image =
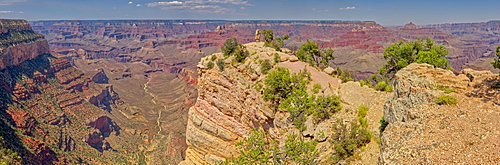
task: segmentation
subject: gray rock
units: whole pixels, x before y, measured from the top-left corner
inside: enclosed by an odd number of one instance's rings
[[[332,75],[334,72],[336,70],[331,67],[328,67],[324,69],[324,72],[330,75]]]

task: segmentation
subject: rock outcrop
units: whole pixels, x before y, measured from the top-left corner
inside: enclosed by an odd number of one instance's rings
[[[27,60],[33,59],[42,54],[50,54],[49,49],[47,41],[42,35],[37,33],[32,30],[29,24],[26,20],[4,20],[0,20],[0,36],[0,70],[10,66],[14,66],[18,65]]]
[[[290,55],[263,47],[263,43],[247,43],[246,48],[251,52],[256,52],[240,64],[231,63],[231,57],[224,60],[228,63],[221,71],[218,67],[209,68],[210,63],[224,58],[222,54],[216,54],[204,57],[198,65],[198,97],[194,106],[189,109],[186,136],[187,147],[185,160],[180,164],[211,164],[222,161],[240,154],[235,144],[247,137],[247,132],[255,128],[262,129],[274,139],[283,143],[288,135],[295,134],[308,141],[318,141],[317,148],[320,152],[316,162],[325,164],[332,163],[329,158],[335,153],[332,141],[335,125],[349,123],[356,118],[356,109],[364,103],[357,98],[361,96],[368,101],[381,100],[372,104],[363,104],[371,108],[369,123],[377,123],[382,114],[382,102],[387,96],[370,88],[363,87],[353,82],[340,85],[340,80],[301,61],[291,60]],[[269,102],[263,101],[262,91],[255,87],[266,78],[266,74],[261,71],[259,60],[272,60],[276,52],[280,57],[280,61],[274,66],[287,68],[293,73],[297,73],[304,69],[311,73],[312,84],[320,84],[322,87],[320,91],[321,95],[342,94],[340,98],[347,110],[341,110],[328,119],[320,122],[313,122],[312,117],[308,117],[304,124],[305,130],[301,131],[294,126],[289,112],[269,108]],[[379,150],[376,144],[373,140],[371,156],[364,157],[365,161],[358,162],[363,163],[375,160]],[[374,124],[370,129],[374,132],[378,131],[378,125]],[[350,92],[350,90],[364,90],[359,92]]]
[[[445,164],[482,162],[487,164],[497,162],[499,157],[494,148],[500,144],[497,140],[500,136],[499,126],[497,122],[500,108],[497,104],[492,104],[499,98],[485,97],[485,93],[498,93],[498,89],[492,88],[492,83],[500,81],[498,77],[487,71],[464,70],[463,74],[455,75],[450,71],[441,69],[425,64],[412,64],[396,73],[393,96],[389,97],[384,106],[384,118],[389,123],[381,137],[381,145],[380,164]],[[445,95],[445,89],[453,89],[451,93],[447,94],[457,98],[458,102],[452,105],[439,105],[435,103],[438,96]]]

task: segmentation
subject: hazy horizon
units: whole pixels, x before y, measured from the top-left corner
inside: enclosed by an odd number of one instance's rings
[[[144,0],[115,0],[111,1],[91,0],[84,0],[80,1],[70,0],[0,0],[0,18],[13,19],[25,19],[30,21],[61,20],[232,20],[341,20],[364,21],[374,21],[385,26],[401,26],[410,22],[420,25],[451,23],[472,23],[485,22],[493,20],[500,20],[500,10],[496,10],[496,6],[500,6],[500,1],[488,0],[469,1],[461,0],[445,0],[437,2],[428,0],[405,2],[394,0],[389,0],[381,2],[376,2],[365,0],[335,0],[331,1],[313,0],[309,1],[287,0],[171,0],[164,1]]]

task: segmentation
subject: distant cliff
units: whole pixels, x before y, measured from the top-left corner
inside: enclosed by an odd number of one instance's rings
[[[2,19],[0,22],[0,69],[4,69],[10,66],[18,65],[24,61],[33,59],[42,54],[49,54],[49,49],[47,41],[42,35],[37,33],[32,30],[28,22],[24,20],[10,20]]]

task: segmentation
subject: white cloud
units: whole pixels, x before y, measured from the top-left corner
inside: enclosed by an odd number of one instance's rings
[[[24,2],[28,0],[0,0],[0,6],[13,5],[15,3]]]
[[[17,12],[18,11],[0,11],[0,14],[4,14],[13,13],[18,13],[22,14],[25,12],[21,11]]]
[[[133,2],[128,2],[128,4],[133,4]]]
[[[138,7],[139,7],[143,6],[140,4],[135,5]]]
[[[236,9],[223,7],[220,5],[238,5],[253,6],[253,4],[249,4],[246,0],[191,0],[181,1],[173,0],[175,1],[155,2],[145,4],[149,7],[156,7],[165,10],[183,10],[188,12],[199,13],[207,13],[224,14],[235,13]],[[238,9],[245,9],[245,7],[241,7]]]
[[[339,8],[339,10],[354,10],[358,8],[355,7],[347,7],[343,8]]]

